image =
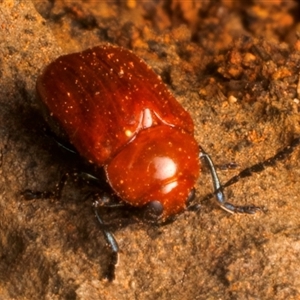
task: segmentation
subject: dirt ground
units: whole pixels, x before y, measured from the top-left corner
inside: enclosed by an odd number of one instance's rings
[[[132,221],[127,215],[125,225],[113,221],[123,217],[122,212],[108,211],[104,218],[110,225],[120,246],[120,261],[116,271],[116,280],[111,283],[103,279],[110,253],[94,215],[91,201],[83,201],[86,188],[83,183],[68,182],[61,199],[50,199],[25,201],[20,193],[25,190],[53,190],[62,174],[75,162],[55,141],[44,133],[45,124],[36,105],[35,82],[43,67],[60,55],[78,51],[100,44],[109,43],[130,49],[148,63],[162,78],[176,98],[192,116],[195,124],[195,136],[200,145],[209,153],[218,167],[235,161],[236,169],[218,170],[221,181],[225,182],[245,168],[271,157],[300,135],[300,78],[299,1],[249,1],[247,5],[241,1],[183,1],[179,0],[161,1],[21,1],[5,0],[0,3],[0,125],[0,299],[173,299],[300,299],[300,211],[298,179],[300,175],[299,149],[276,164],[225,189],[226,196],[233,204],[261,206],[262,210],[254,215],[232,215],[220,209],[213,200],[203,201],[211,191],[210,175],[205,168],[201,173],[196,188],[196,202],[201,204],[199,212],[184,212],[171,224],[159,228]]]

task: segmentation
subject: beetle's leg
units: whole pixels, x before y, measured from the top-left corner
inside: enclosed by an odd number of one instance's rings
[[[54,133],[52,129],[48,126],[45,126],[43,129],[45,136],[46,136],[54,140],[59,146],[60,147],[65,150],[69,153],[79,156],[78,152],[77,151],[66,139],[66,138],[59,137],[58,134]]]
[[[300,146],[300,137],[293,139],[290,144],[278,152],[273,156],[269,158],[262,162],[256,164],[243,170],[238,174],[233,177],[225,183],[226,184],[221,185],[216,173],[215,169],[211,160],[207,153],[206,154],[202,148],[200,148],[200,158],[205,157],[209,165],[213,179],[215,192],[206,196],[203,201],[210,199],[216,193],[218,202],[222,204],[219,205],[224,209],[230,212],[240,212],[253,213],[260,208],[252,206],[237,207],[225,201],[225,198],[222,189],[231,185],[237,182],[241,179],[250,176],[254,173],[258,173],[262,171],[267,167],[274,166],[276,162],[284,159],[294,151],[296,147]]]
[[[201,159],[205,159],[205,160],[208,165],[212,178],[214,190],[214,193],[220,207],[227,211],[231,213],[245,213],[252,214],[256,212],[259,208],[255,206],[236,206],[226,201],[225,196],[223,192],[223,187],[221,184],[217,174],[213,163],[209,155],[200,147],[200,151],[199,158]]]
[[[104,223],[100,217],[98,213],[97,209],[95,209],[95,214],[99,223],[102,232],[107,243],[110,247],[112,252],[112,255],[109,263],[108,270],[105,276],[109,281],[113,281],[115,278],[115,269],[118,263],[119,257],[118,252],[119,254],[119,248],[116,240],[111,232],[107,230],[107,229]]]
[[[92,199],[93,205],[95,207],[114,208],[120,208],[126,206],[125,202],[120,201],[115,195],[110,194],[106,192],[96,192],[96,193],[92,191],[87,195],[85,199]]]
[[[201,206],[199,203],[194,204],[193,201],[195,197],[196,192],[194,187],[193,189],[192,187],[192,190],[190,192],[186,201],[187,210],[191,211],[195,211],[195,212],[199,210]]]
[[[42,191],[44,192],[39,191],[35,191],[28,189],[27,189],[21,193],[25,200],[30,200],[46,198],[53,198],[60,199],[63,188],[67,180],[70,175],[67,173],[65,173],[61,178],[56,187],[54,191]]]
[[[258,173],[264,170],[266,167],[273,166],[277,163],[276,162],[284,159],[294,151],[297,146],[299,146],[300,142],[300,138],[294,138],[289,145],[284,148],[271,157],[262,162],[256,164],[243,170],[238,174],[233,177],[224,184],[222,186],[223,188],[231,185],[243,178],[251,176],[254,173]]]
[[[238,164],[234,162],[229,162],[231,163],[221,164],[215,164],[215,168],[219,170],[227,170],[231,169],[229,170],[236,169],[238,166]]]

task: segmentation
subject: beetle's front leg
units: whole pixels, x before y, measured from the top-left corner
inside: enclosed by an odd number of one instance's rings
[[[209,155],[200,147],[200,151],[199,158],[205,160],[209,168],[212,178],[214,190],[214,194],[220,207],[228,212],[233,213],[242,213],[253,214],[257,211],[261,209],[260,208],[255,206],[236,206],[226,201],[226,199],[223,191],[223,187],[221,184],[216,171],[213,163]]]

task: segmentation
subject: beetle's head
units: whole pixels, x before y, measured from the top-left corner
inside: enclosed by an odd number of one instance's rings
[[[161,217],[164,219],[179,213],[186,208],[186,203],[191,192],[199,175],[199,148],[193,136],[179,129],[164,125],[144,129],[139,132],[135,138],[123,148],[120,151],[110,162],[105,168],[108,181],[118,196],[131,205],[136,206],[141,206],[155,204],[154,210],[160,211],[159,204],[161,204],[162,212]]]

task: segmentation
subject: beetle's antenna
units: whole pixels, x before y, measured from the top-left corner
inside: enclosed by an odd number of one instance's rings
[[[213,162],[208,154],[200,147],[200,151],[199,158],[201,159],[205,159],[205,160],[208,165],[212,178],[213,185],[214,189],[214,193],[211,195],[215,195],[217,199],[217,201],[221,208],[231,213],[245,213],[252,214],[256,212],[259,208],[255,206],[236,206],[226,201],[223,189],[225,185],[222,186],[219,179],[213,163]]]

